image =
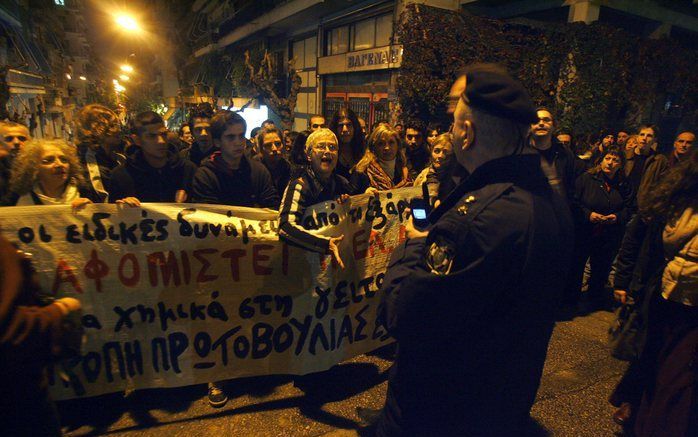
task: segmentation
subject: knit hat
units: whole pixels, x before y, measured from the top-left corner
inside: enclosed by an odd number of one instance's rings
[[[536,108],[528,94],[520,82],[516,81],[500,66],[493,64],[474,64],[465,68],[466,88],[462,95],[463,99],[471,106],[496,116],[508,119],[524,124],[531,124],[538,121]]]
[[[306,154],[310,154],[314,146],[320,142],[324,142],[331,141],[336,145],[338,144],[338,140],[335,134],[330,129],[326,128],[320,128],[309,135],[306,141],[305,148]]]

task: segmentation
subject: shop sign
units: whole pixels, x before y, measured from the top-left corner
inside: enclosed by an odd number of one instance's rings
[[[387,68],[396,68],[401,64],[402,50],[402,45],[388,46],[347,54],[346,58],[347,62],[347,70],[351,71],[356,70],[363,70]]]

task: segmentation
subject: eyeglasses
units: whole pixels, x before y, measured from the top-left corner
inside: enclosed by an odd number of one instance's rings
[[[313,150],[318,152],[322,152],[326,151],[333,152],[337,151],[338,149],[337,145],[333,143],[326,143],[322,144],[317,144],[313,146]]]
[[[325,127],[325,124],[319,124],[314,123],[310,126],[314,129],[323,128]]]
[[[6,136],[4,137],[4,141],[9,142],[16,138],[18,140],[22,142],[28,141],[26,136],[18,135],[16,136]]]

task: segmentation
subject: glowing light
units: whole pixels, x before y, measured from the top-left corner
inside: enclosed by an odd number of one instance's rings
[[[86,77],[81,75],[80,77],[79,75],[79,79],[83,81],[86,81],[87,79]]]
[[[129,81],[130,77],[126,75],[122,74],[123,75],[119,75],[119,79],[120,79],[124,81]]]
[[[68,73],[66,73],[66,78],[69,80],[73,79],[72,78],[72,76]]]
[[[125,64],[120,66],[121,71],[128,73],[132,73],[134,70],[132,66]]]
[[[139,31],[140,27],[134,18],[128,15],[124,14],[120,14],[115,17],[116,23],[120,26],[126,30],[131,31]]]

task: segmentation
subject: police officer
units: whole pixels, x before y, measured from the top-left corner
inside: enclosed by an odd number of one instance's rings
[[[398,341],[398,353],[390,374],[386,403],[376,426],[377,436],[414,435],[504,436],[520,435],[534,401],[554,323],[554,312],[568,266],[572,232],[569,214],[561,196],[555,196],[541,168],[540,159],[527,141],[529,125],[537,120],[536,110],[525,90],[500,67],[489,64],[478,64],[468,67],[452,87],[454,151],[458,161],[469,174],[430,216],[433,227],[426,234],[408,226],[408,241],[394,253],[385,276],[380,314],[388,330]]]

